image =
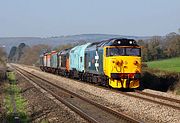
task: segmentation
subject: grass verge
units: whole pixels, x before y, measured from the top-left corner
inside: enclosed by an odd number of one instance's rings
[[[180,57],[178,57],[174,58],[168,59],[156,61],[146,62],[146,63],[148,66],[150,68],[162,70],[176,72],[180,72]]]
[[[14,96],[14,100],[16,107],[16,116],[18,116],[20,120],[18,120],[22,123],[28,123],[29,119],[27,115],[26,108],[27,103],[25,99],[21,96],[20,91],[21,93],[21,89],[14,83],[16,82],[12,82],[12,84],[7,84],[7,86],[5,90],[5,99],[4,103],[5,101],[6,113],[6,122],[14,123],[15,122],[14,117],[15,113],[14,115],[14,106],[12,100],[12,95]]]

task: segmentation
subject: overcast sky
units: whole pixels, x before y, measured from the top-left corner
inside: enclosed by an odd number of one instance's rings
[[[59,36],[63,35],[86,34],[92,34],[96,33],[101,34],[115,34],[126,35],[143,36],[160,35],[164,35],[171,32],[178,32],[178,28],[180,28],[180,0],[0,0],[0,37],[27,37],[36,36],[40,37]]]

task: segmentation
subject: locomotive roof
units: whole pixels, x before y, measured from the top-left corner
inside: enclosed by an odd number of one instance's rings
[[[51,51],[51,55],[56,54],[57,54],[57,51]]]
[[[119,38],[111,38],[113,39],[104,40],[100,42],[97,42],[93,43],[89,46],[87,47],[92,47],[97,46],[97,47],[112,46],[138,46],[136,41],[133,39]]]
[[[46,55],[50,55],[52,53],[48,52],[46,53],[44,54]]]
[[[43,57],[44,55],[45,54],[40,54],[40,57]]]
[[[99,42],[95,42],[89,45],[87,48],[97,47],[112,46],[138,46],[136,41],[134,39],[120,38],[111,38],[113,39],[104,40]],[[72,48],[67,48],[69,49],[65,49],[58,52],[58,56],[60,54],[65,54],[69,52]],[[45,53],[44,55],[48,55],[52,53],[47,53],[49,52]],[[80,44],[79,46],[81,46]]]
[[[102,43],[97,46],[101,45],[100,46],[100,47],[103,46],[138,46],[136,41],[133,39],[119,38],[112,38],[114,39],[110,39],[108,40],[102,41]]]
[[[66,48],[68,49],[64,49],[58,52],[58,55],[62,54],[66,54],[73,48]]]

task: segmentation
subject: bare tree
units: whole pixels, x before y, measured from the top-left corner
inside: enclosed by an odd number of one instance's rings
[[[70,48],[75,46],[77,44],[65,44],[63,45],[59,45],[59,46],[54,48],[54,50],[59,51]]]
[[[169,57],[175,57],[180,56],[180,35],[177,34],[173,32],[174,33],[168,33],[170,34],[166,35],[166,39],[164,40],[166,40],[165,45],[165,52],[168,58]]]
[[[6,60],[6,53],[2,47],[0,47],[0,65],[3,65],[4,67]]]
[[[50,46],[42,44],[38,44],[40,45],[35,45],[31,47],[29,47],[25,49],[24,48],[24,53],[20,59],[19,62],[20,63],[28,65],[34,65],[32,64],[38,65],[39,55],[45,51],[48,50],[52,49],[51,48]]]

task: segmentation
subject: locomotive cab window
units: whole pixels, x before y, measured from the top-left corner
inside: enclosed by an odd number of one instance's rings
[[[107,57],[114,56],[141,56],[141,52],[140,48],[136,48],[126,47],[113,47],[111,48],[112,47],[106,49],[106,55]]]
[[[140,48],[126,48],[126,55],[129,56],[141,56],[141,52]]]
[[[114,47],[110,48],[107,48],[106,50],[106,54],[107,58],[109,56],[124,56],[125,54],[125,49],[120,47]]]

